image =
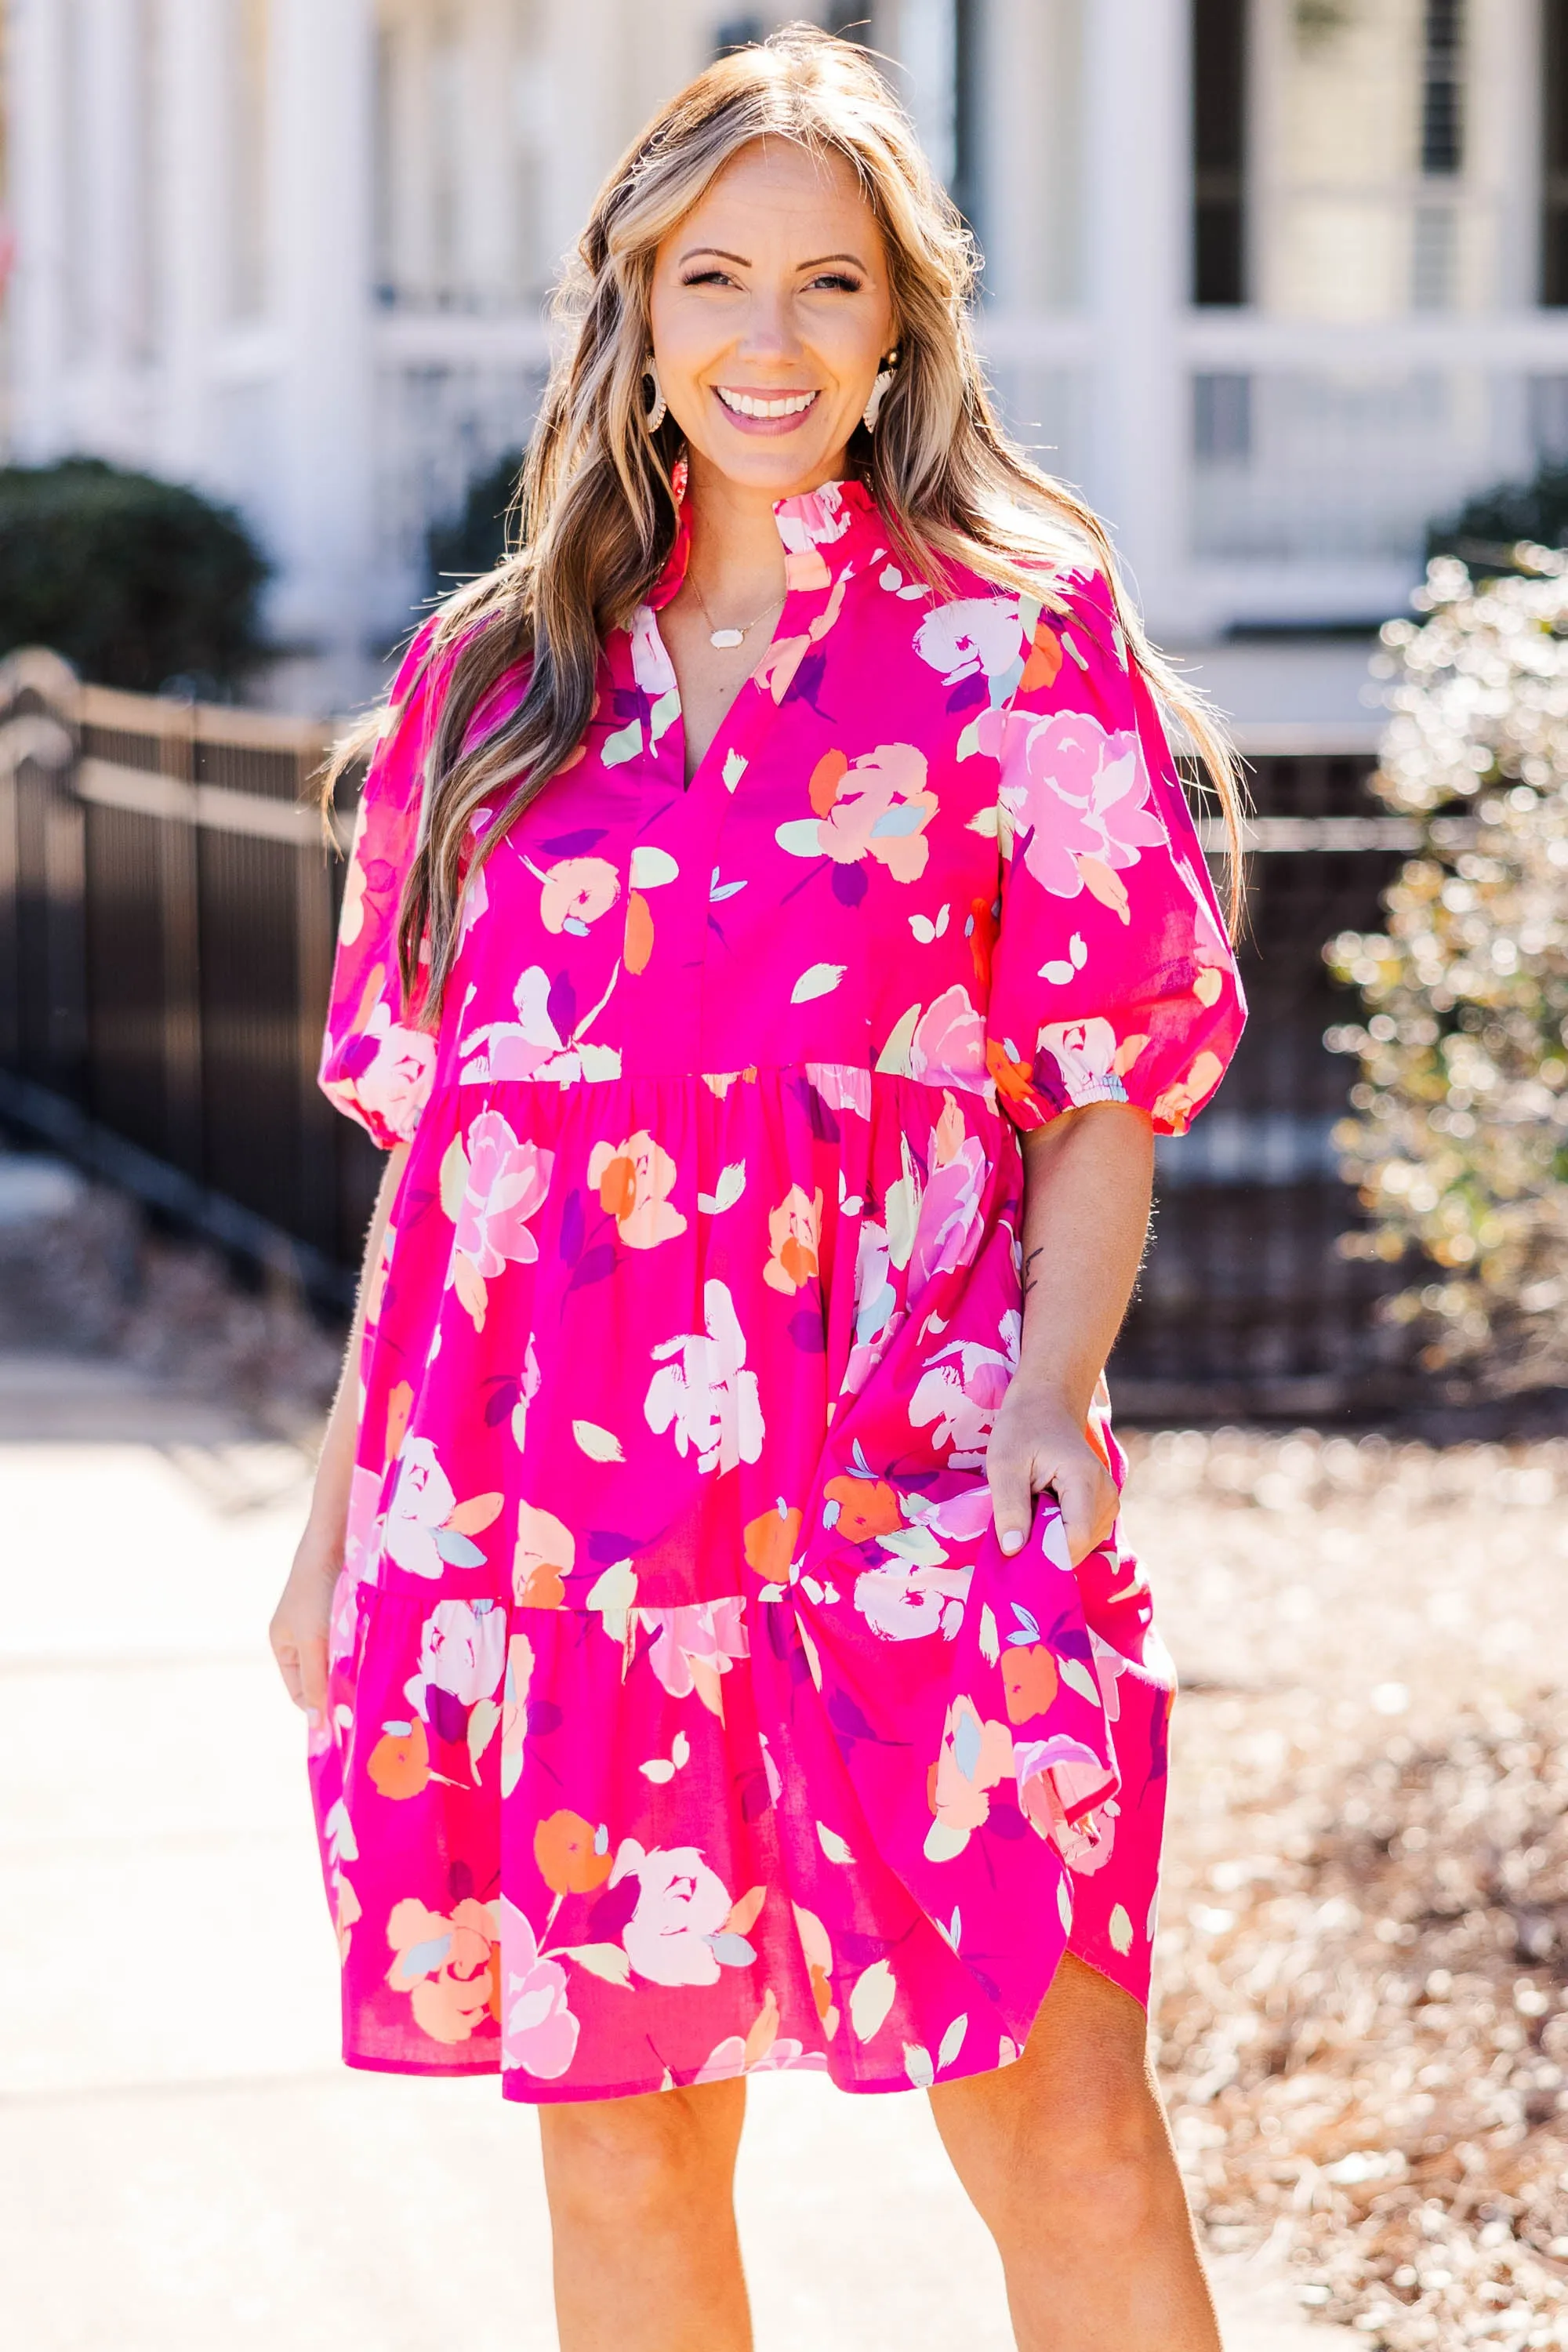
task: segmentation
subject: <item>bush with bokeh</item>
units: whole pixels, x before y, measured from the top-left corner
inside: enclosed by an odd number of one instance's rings
[[[1422,843],[1385,897],[1386,931],[1340,936],[1326,951],[1335,975],[1361,991],[1365,1017],[1329,1034],[1332,1047],[1360,1056],[1361,1076],[1336,1139],[1373,1222],[1346,1245],[1421,1269],[1387,1309],[1415,1330],[1425,1367],[1495,1391],[1568,1384],[1568,556],[1539,546],[1519,547],[1514,574],[1476,583],[1457,559],[1435,560],[1415,601],[1422,619],[1386,624],[1380,660],[1392,714],[1373,787],[1390,809],[1417,821]]]
[[[232,696],[267,655],[259,633],[258,601],[270,569],[237,513],[183,486],[85,457],[44,466],[0,467],[0,655],[28,644],[50,647],[92,682],[146,693],[173,688],[207,698]]]
[[[520,448],[504,454],[469,483],[460,509],[431,526],[426,542],[430,587],[438,597],[447,595],[460,582],[483,574],[498,565],[508,550],[508,516],[516,496],[524,454]]]

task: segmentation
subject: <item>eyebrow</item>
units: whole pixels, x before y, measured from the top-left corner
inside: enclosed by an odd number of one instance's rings
[[[680,257],[679,266],[703,255],[733,262],[745,268],[752,266],[747,257],[722,248],[699,247],[689,249]],[[821,256],[795,266],[801,270],[814,269],[834,261],[849,263],[858,268],[866,269],[866,265],[859,257],[849,251]]]

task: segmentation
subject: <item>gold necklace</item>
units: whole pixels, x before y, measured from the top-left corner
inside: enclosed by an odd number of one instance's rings
[[[714,625],[713,618],[694,576],[688,572],[687,577],[710,628],[710,643],[715,649],[725,650],[740,646],[753,627],[785,599],[782,596],[773,599],[751,621],[742,626],[720,627]]]

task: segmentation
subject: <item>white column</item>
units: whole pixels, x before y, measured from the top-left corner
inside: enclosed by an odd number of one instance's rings
[[[1182,598],[1190,440],[1188,388],[1180,363],[1177,325],[1186,299],[1189,244],[1189,11],[1185,0],[1092,0],[1085,30],[1084,186],[1086,292],[1096,331],[1096,392],[1090,494],[1111,525],[1155,636],[1175,637],[1192,625]]]
[[[373,15],[370,0],[274,0],[273,110],[270,155],[273,282],[280,370],[278,386],[278,483],[274,551],[281,572],[272,607],[273,628],[290,641],[309,644],[320,662],[320,698],[338,706],[365,690],[367,614],[371,602],[374,389],[371,355]]]
[[[11,431],[14,456],[23,463],[39,463],[60,453],[64,425],[67,254],[65,42],[61,16],[53,0],[11,0],[8,25],[10,173],[16,261],[9,291]]]
[[[216,484],[220,465],[213,405],[213,367],[223,310],[228,205],[226,131],[228,120],[223,12],[212,0],[163,0],[160,21],[163,111],[155,177],[162,310],[156,331],[161,352],[158,427],[161,469],[177,478]]]
[[[77,96],[72,162],[84,174],[81,214],[85,248],[78,262],[84,299],[85,348],[75,423],[81,444],[121,462],[146,462],[145,416],[135,375],[141,349],[137,305],[143,280],[142,229],[139,161],[141,79],[137,52],[140,12],[134,0],[79,0],[83,28],[79,52],[82,86]]]

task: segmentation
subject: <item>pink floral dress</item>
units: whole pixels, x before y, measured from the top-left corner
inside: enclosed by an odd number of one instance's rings
[[[322,1083],[381,1144],[413,1143],[369,1293],[349,1547],[332,1612],[330,1705],[310,1735],[321,1852],[342,1957],[345,2055],[356,2066],[440,2074],[500,2069],[507,2095],[534,2101],[616,2096],[785,2066],[824,2068],[846,2090],[896,2090],[993,2068],[1017,2054],[1065,1948],[1146,1999],[1173,1684],[1138,1563],[1112,1539],[1073,1571],[1049,1496],[1016,1558],[999,1552],[984,1473],[987,1435],[1020,1352],[1019,1134],[1079,1104],[1131,1100],[1175,1134],[1216,1086],[1244,1016],[1232,958],[1162,730],[1095,576],[1042,577],[1046,604],[965,576],[946,602],[905,575],[868,494],[847,481],[777,506],[789,590],[775,637],[688,785],[677,683],[655,617],[683,575],[687,524],[650,601],[606,646],[584,749],[517,823],[466,892],[461,950],[437,1034],[409,1020],[396,983],[395,916],[418,822],[422,751],[442,681],[408,663],[365,789],[344,904]],[[1101,1392],[1090,1433],[1120,1475]]]

